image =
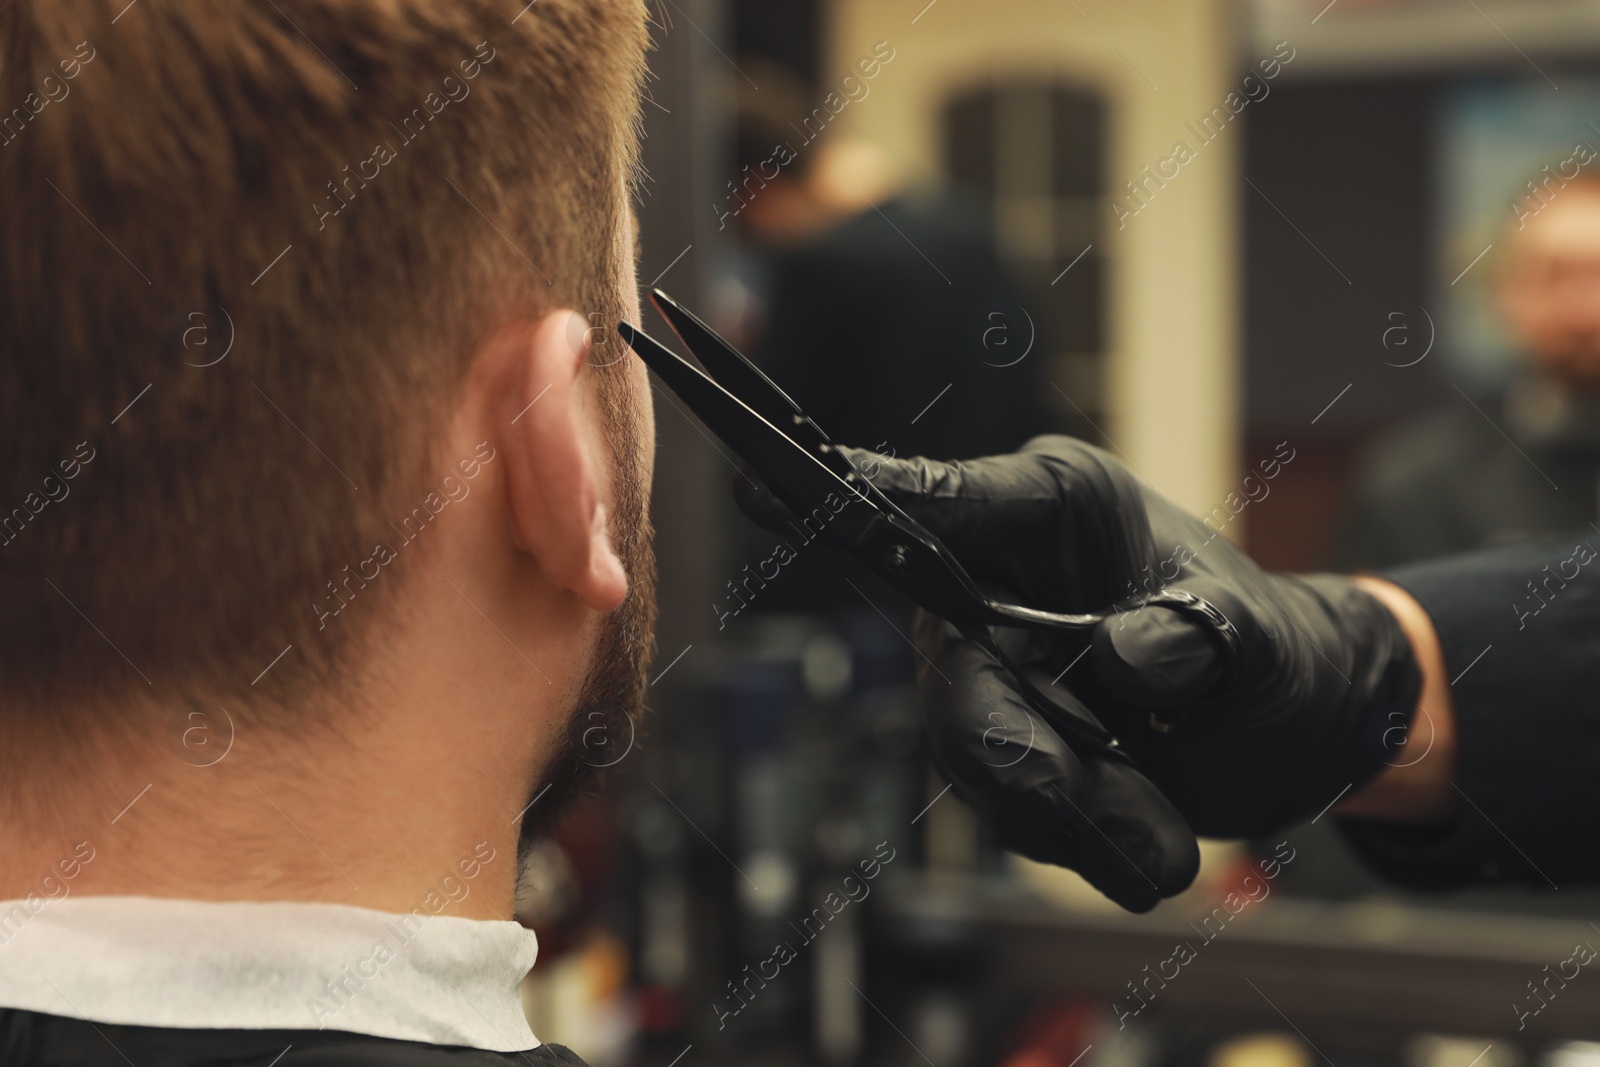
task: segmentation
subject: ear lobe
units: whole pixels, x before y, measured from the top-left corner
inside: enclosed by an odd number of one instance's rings
[[[595,417],[595,407],[584,402],[578,379],[588,354],[587,322],[576,311],[564,310],[546,315],[523,334],[514,357],[517,367],[510,377],[515,384],[506,406],[513,414],[507,414],[508,488],[517,544],[536,558],[555,586],[571,590],[595,611],[608,611],[620,604],[627,592],[627,577],[612,547],[594,449],[602,434],[587,421]]]

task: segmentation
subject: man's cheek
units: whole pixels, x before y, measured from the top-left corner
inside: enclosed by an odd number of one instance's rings
[[[629,370],[640,453],[638,459],[641,481],[639,491],[643,494],[644,504],[648,506],[653,477],[653,470],[656,451],[656,430],[654,406],[649,385],[648,374],[641,360],[634,359]]]
[[[623,305],[629,321],[636,324],[642,323],[639,289],[638,264],[641,248],[639,237],[640,227],[637,215],[633,210],[631,197],[625,185],[618,191],[623,213],[623,224],[620,228],[620,241],[622,246],[617,257],[618,277],[618,292],[622,295]]]

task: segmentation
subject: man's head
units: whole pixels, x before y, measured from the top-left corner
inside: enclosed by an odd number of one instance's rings
[[[653,432],[643,371],[613,334],[617,319],[637,316],[629,202],[646,31],[638,0],[545,0],[525,8],[498,0],[295,0],[124,5],[123,0],[0,0],[0,420],[9,453],[0,484],[0,687],[7,695],[5,777],[73,744],[100,752],[166,738],[189,708],[222,709],[241,742],[359,736],[361,723],[421,697],[455,702],[472,731],[523,708],[523,736],[540,782],[609,757],[555,754],[574,713],[622,733],[639,704],[653,608],[647,496]]]
[[[1547,184],[1544,198],[1528,198],[1519,217],[1519,225],[1509,232],[1509,249],[1497,279],[1498,304],[1514,336],[1534,366],[1565,387],[1589,392],[1600,391],[1600,178],[1586,172],[1581,177],[1557,188]]]
[[[757,241],[779,247],[806,242],[893,195],[898,183],[887,155],[876,144],[842,137],[827,126],[834,113],[820,102],[822,94],[809,89],[782,66],[746,59],[740,65],[755,72],[761,91],[741,87],[736,110],[731,174],[714,207],[724,226],[733,221]],[[871,84],[852,76],[847,78],[849,99],[865,99]],[[831,107],[844,107],[834,94]]]

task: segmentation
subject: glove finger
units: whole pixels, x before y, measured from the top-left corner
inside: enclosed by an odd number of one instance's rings
[[[1199,866],[1198,846],[1184,819],[1140,771],[1119,760],[1075,753],[1017,692],[1010,676],[982,646],[964,638],[950,626],[923,613],[917,623],[919,646],[928,658],[919,672],[935,763],[960,797],[974,809],[1004,847],[1032,859],[1074,869],[1100,891],[1129,911],[1144,912],[1190,885]]]
[[[1019,453],[948,462],[919,457],[895,458],[844,446],[839,448],[872,484],[944,541],[975,579],[999,583],[1033,605],[1060,611],[1097,610],[1129,595],[1140,571],[1154,556],[1141,489],[1125,467],[1107,454],[1071,437],[1051,435],[1031,439]]]

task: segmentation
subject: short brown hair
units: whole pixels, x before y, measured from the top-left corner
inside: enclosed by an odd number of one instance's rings
[[[316,609],[381,542],[400,543],[395,524],[440,487],[431,452],[473,352],[497,323],[570,305],[613,325],[623,313],[617,266],[636,151],[637,99],[646,39],[643,0],[539,0],[520,11],[503,0],[188,0],[0,0],[0,424],[7,438],[0,494],[0,685],[13,703],[52,706],[115,694],[251,693],[280,703],[334,678],[396,578],[361,585],[362,609],[331,622]]]

